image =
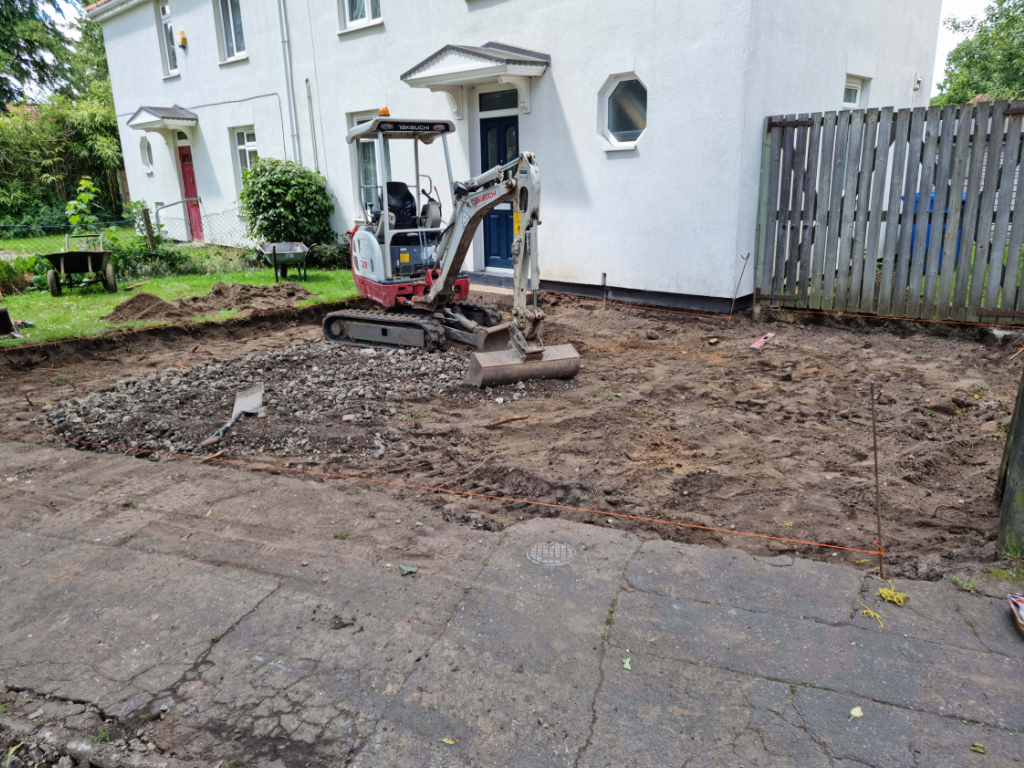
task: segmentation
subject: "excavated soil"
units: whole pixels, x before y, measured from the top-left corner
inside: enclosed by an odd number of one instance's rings
[[[890,572],[924,579],[985,566],[992,558],[998,518],[994,484],[1024,358],[1008,359],[1024,339],[967,329],[823,320],[722,321],[558,299],[547,302],[546,343],[574,343],[583,357],[583,370],[574,382],[533,382],[481,392],[461,383],[468,352],[454,348],[438,354],[362,350],[325,344],[315,326],[283,327],[238,343],[219,337],[209,343],[221,357],[198,353],[191,339],[164,342],[148,354],[104,352],[102,361],[64,361],[76,387],[22,363],[0,370],[1,417],[19,429],[124,446],[141,458],[179,464],[153,451],[204,454],[197,444],[228,418],[235,393],[260,380],[267,386],[262,418],[245,417],[216,449],[239,460],[396,481],[655,518],[789,539],[872,550],[876,534],[869,382],[876,381],[884,540]],[[555,515],[695,543],[742,548],[756,554],[789,554],[874,567],[866,554],[832,551],[806,544],[660,525],[526,503],[434,494],[438,514],[451,524],[496,529],[526,516]],[[27,392],[52,403],[36,411],[14,399]],[[768,330],[778,334],[759,352],[749,345]],[[426,491],[394,488],[398,497],[423,497]]]
[[[223,310],[238,310],[240,315],[247,316],[257,312],[294,307],[300,302],[317,295],[292,282],[279,283],[272,286],[257,286],[242,284],[226,284],[217,280],[209,293],[203,296],[166,301],[152,294],[140,293],[117,306],[111,313],[101,319],[114,323],[122,323],[134,320],[166,319],[184,321],[200,315],[215,314]]]

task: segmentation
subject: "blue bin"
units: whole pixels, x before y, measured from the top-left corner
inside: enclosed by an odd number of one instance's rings
[[[930,215],[926,233],[925,254],[930,246],[931,226],[931,216],[934,210],[935,193],[932,189],[929,210]],[[914,218],[914,222],[912,226],[912,234],[910,248],[911,255],[913,253],[916,236],[916,217],[918,210],[918,206],[920,193],[915,194]],[[962,235],[962,227],[958,231],[958,236],[954,268],[958,265],[960,242]],[[940,249],[938,269],[941,271],[944,249]],[[947,225],[946,218],[944,215],[942,230],[943,228],[943,239]],[[963,194],[962,201],[966,202],[966,190]],[[945,209],[945,214],[949,214],[948,204]]]

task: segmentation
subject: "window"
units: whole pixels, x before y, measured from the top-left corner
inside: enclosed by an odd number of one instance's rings
[[[496,111],[510,109],[518,109],[519,103],[518,90],[509,90],[481,93],[479,96],[479,112],[485,112]]]
[[[381,0],[342,0],[345,7],[346,28],[352,28],[367,25],[381,18]]]
[[[152,174],[154,170],[153,166],[154,164],[152,147],[147,137],[143,137],[140,142],[140,151],[143,168],[147,174]]]
[[[169,3],[163,1],[159,6],[160,18],[162,29],[162,47],[164,51],[166,72],[168,75],[177,73],[178,67],[176,55],[174,36],[174,31]]]
[[[243,31],[239,0],[219,0],[225,56],[229,59],[244,54],[246,49]]]
[[[358,191],[358,198],[363,210],[382,210],[380,190],[378,185],[377,158],[377,143],[375,139],[362,139],[358,143],[357,154],[359,186]],[[390,157],[389,146],[385,142],[384,149],[385,175],[386,180],[390,180]],[[368,122],[374,118],[376,113],[357,115],[353,118],[355,126]]]
[[[636,143],[647,127],[648,90],[642,81],[633,73],[612,76],[601,91],[599,116],[601,133],[610,146],[606,148],[610,150],[635,148]]]
[[[258,155],[255,132],[251,127],[244,129],[236,129],[235,134],[235,142],[239,166],[239,181],[243,172],[251,169],[253,164],[258,159]]]
[[[863,81],[859,78],[848,77],[844,90],[843,101],[843,106],[854,108],[861,106],[861,99],[863,87]]]

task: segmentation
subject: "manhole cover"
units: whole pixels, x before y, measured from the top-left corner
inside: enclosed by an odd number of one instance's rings
[[[554,567],[566,565],[575,558],[577,551],[572,546],[562,543],[543,543],[532,546],[527,553],[527,558],[532,562],[539,565]]]

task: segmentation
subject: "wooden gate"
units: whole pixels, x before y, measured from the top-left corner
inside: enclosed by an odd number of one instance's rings
[[[754,307],[761,304],[893,317],[996,323],[1024,323],[1024,304],[1020,287],[1024,218],[1013,216],[1020,167],[1024,101],[898,110],[887,108],[772,117],[766,121],[759,212]]]

